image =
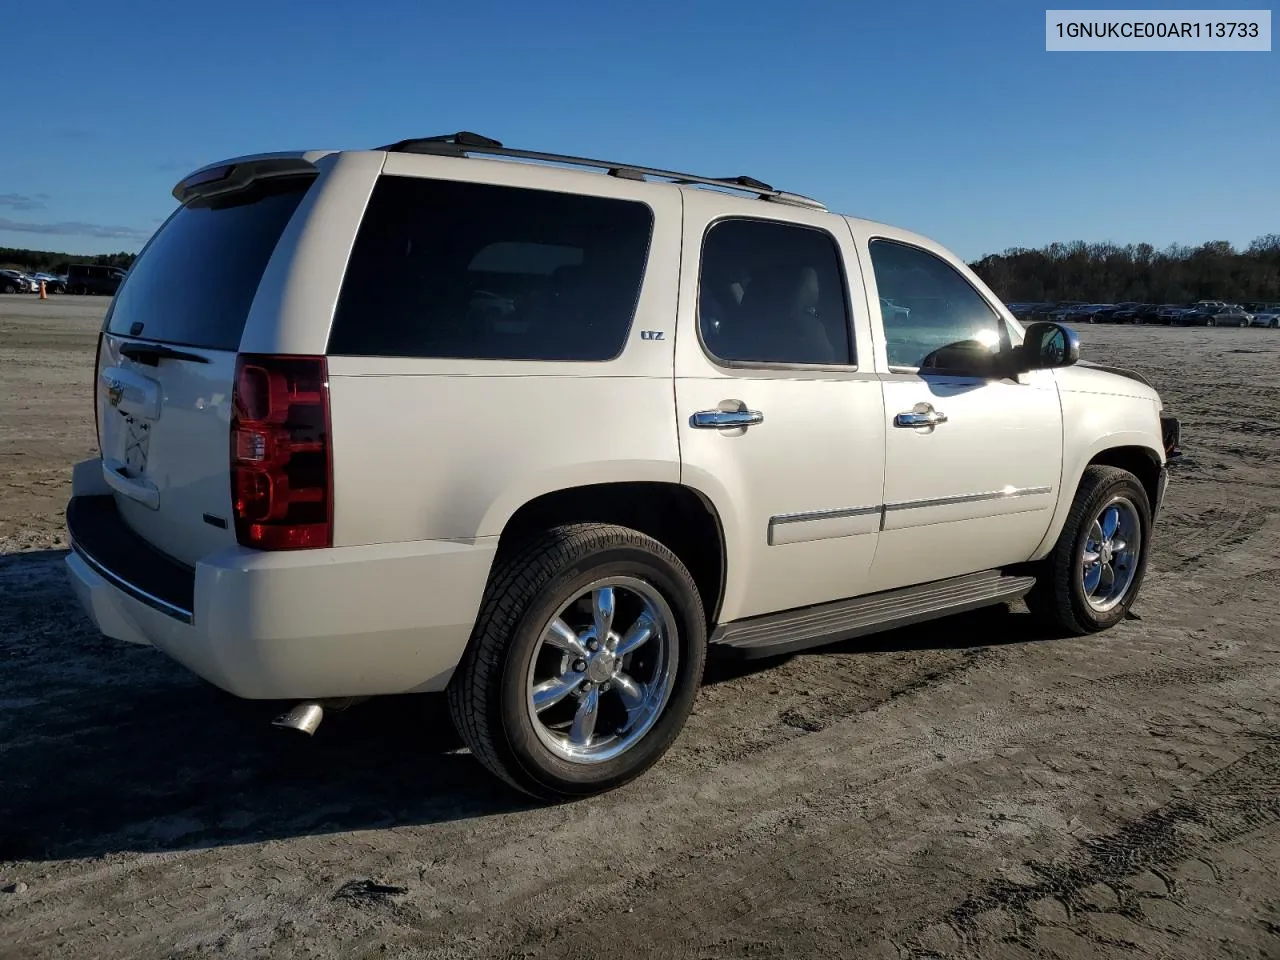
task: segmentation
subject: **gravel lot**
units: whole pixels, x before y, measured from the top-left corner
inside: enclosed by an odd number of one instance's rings
[[[239,702],[203,684],[157,653],[104,640],[91,631],[64,586],[62,517],[72,462],[92,452],[91,347],[105,299],[0,297],[0,885],[25,884],[0,896],[0,957],[82,958],[227,956],[620,957],[641,956],[1278,958],[1280,945],[1280,335],[1264,330],[1084,327],[1084,354],[1145,372],[1183,419],[1187,458],[1176,471],[1137,616],[1104,636],[1067,642],[1038,639],[1019,609],[970,615],[750,669],[714,668],[683,738],[651,774],[617,793],[569,806],[535,807],[507,791],[460,751],[437,697],[375,702],[328,720],[314,741],[269,729],[277,704]]]

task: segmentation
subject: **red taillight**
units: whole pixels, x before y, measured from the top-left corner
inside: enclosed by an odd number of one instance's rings
[[[242,355],[238,358],[232,400],[230,443],[231,491],[237,539],[244,546],[267,550],[326,547],[332,545],[332,463],[330,445],[327,365],[324,357]]]

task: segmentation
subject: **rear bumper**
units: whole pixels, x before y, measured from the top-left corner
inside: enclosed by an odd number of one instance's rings
[[[443,690],[467,644],[496,548],[496,537],[470,542],[432,541],[267,553],[234,547],[203,558],[192,570],[154,552],[121,522],[109,495],[73,496],[66,515],[73,548],[66,561],[73,589],[89,616],[103,633],[119,640],[154,645],[201,677],[237,696],[259,699],[309,699]]]

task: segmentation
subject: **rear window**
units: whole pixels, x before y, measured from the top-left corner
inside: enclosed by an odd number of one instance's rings
[[[175,213],[149,242],[116,295],[107,322],[108,332],[150,340],[227,351],[238,349],[248,312],[268,261],[285,228],[314,177],[263,179],[231,195],[193,200]]]
[[[620,354],[632,321],[647,258],[653,220],[651,208],[640,202],[485,184],[385,176],[376,184],[354,245],[336,311],[328,347],[329,354],[440,358],[605,361]]]

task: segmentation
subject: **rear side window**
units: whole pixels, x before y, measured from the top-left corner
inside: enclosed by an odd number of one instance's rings
[[[705,235],[699,281],[699,330],[706,349],[721,361],[775,364],[847,365],[854,362],[845,285],[839,250],[832,236],[821,229],[775,221],[732,218],[715,223]]]
[[[605,361],[620,354],[633,318],[646,263],[653,222],[651,208],[640,202],[493,185],[384,175],[376,185],[355,242],[335,314],[328,351],[336,355],[487,359]]]
[[[203,348],[237,351],[250,307],[271,254],[314,177],[258,180],[243,190],[220,197],[193,200],[175,213],[151,240],[118,291],[106,322],[110,333]]]

